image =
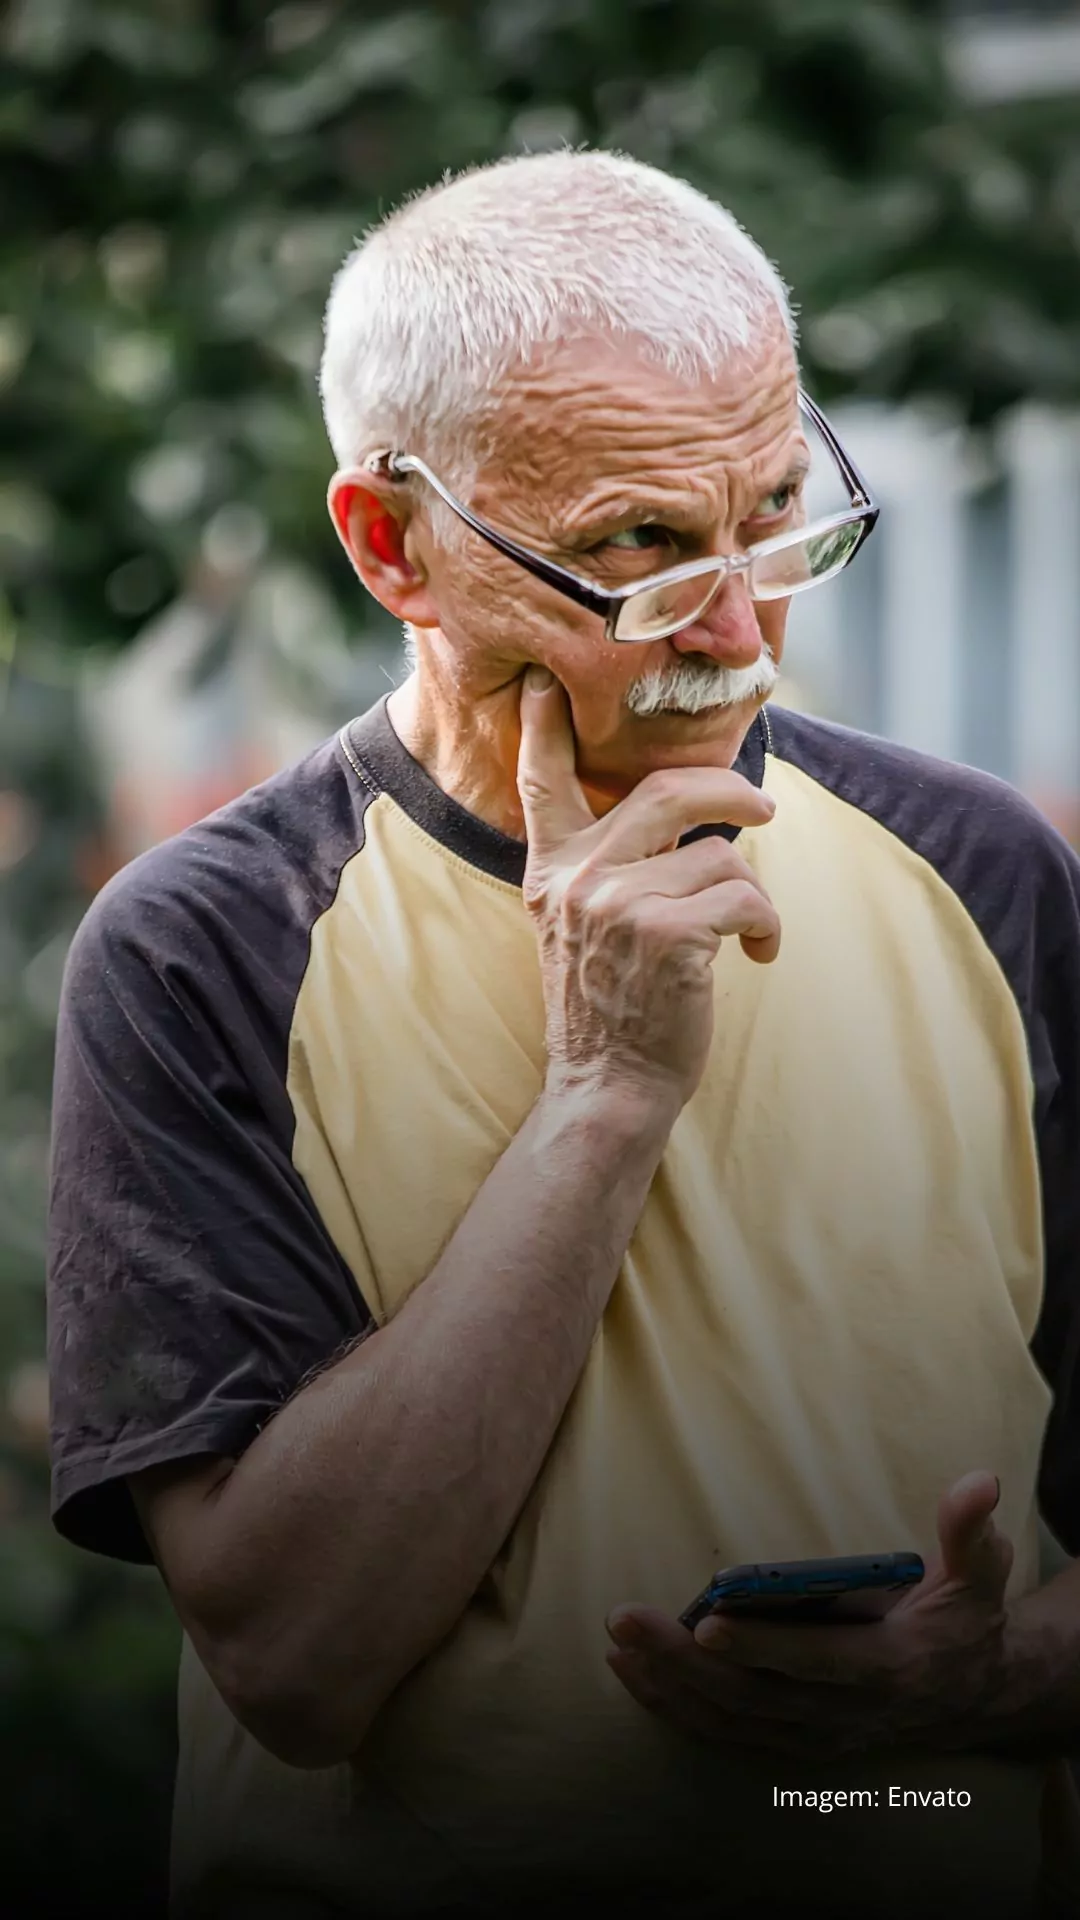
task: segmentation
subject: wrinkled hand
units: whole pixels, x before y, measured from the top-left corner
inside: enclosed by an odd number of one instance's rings
[[[615,1645],[606,1658],[613,1671],[641,1705],[698,1738],[824,1758],[868,1748],[912,1744],[959,1748],[977,1744],[980,1711],[996,1697],[1004,1682],[1005,1588],[1012,1562],[1012,1548],[991,1519],[999,1494],[992,1474],[967,1475],[942,1497],[938,1518],[940,1559],[882,1622],[869,1625],[784,1625],[711,1616],[692,1634],[657,1610],[621,1606],[608,1619],[608,1630]]]
[[[736,772],[709,767],[682,767],[651,773],[601,820],[594,816],[576,775],[576,749],[565,692],[550,674],[538,686],[533,668],[523,684],[518,782],[529,846],[523,896],[537,933],[545,1001],[549,1076],[556,1084],[585,1075],[670,1088],[678,1104],[689,1098],[701,1078],[711,1041],[713,1016],[712,965],[724,936],[736,936],[751,959],[772,961],[780,944],[778,915],[751,868],[726,838],[716,836],[677,846],[688,831],[711,822],[760,827],[773,817],[773,800]]]

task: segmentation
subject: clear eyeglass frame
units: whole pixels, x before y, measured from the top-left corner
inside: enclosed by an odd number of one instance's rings
[[[834,578],[850,564],[875,527],[881,511],[862,476],[817,404],[800,388],[799,406],[816,430],[836,465],[851,502],[847,509],[760,542],[737,555],[715,555],[674,567],[613,589],[606,589],[517,543],[472,512],[417,455],[387,450],[370,455],[365,466],[392,480],[418,475],[475,534],[536,578],[603,620],[607,641],[623,644],[645,644],[667,638],[701,618],[728,579],[743,577],[752,601],[782,600]]]

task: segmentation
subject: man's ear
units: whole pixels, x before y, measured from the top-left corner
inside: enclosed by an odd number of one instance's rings
[[[327,499],[332,523],[354,568],[366,588],[396,619],[421,628],[437,626],[438,616],[426,577],[406,551],[407,499],[392,482],[362,466],[338,470],[330,482]]]

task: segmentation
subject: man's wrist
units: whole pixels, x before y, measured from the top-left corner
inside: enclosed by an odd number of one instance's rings
[[[1046,1603],[1046,1588],[1015,1602],[1007,1615],[1000,1683],[984,1705],[965,1744],[1032,1757],[1058,1755],[1075,1748],[1080,1740],[1080,1693],[1077,1676],[1080,1659],[1080,1624],[1068,1621]]]
[[[655,1142],[662,1149],[684,1104],[676,1082],[663,1076],[637,1076],[605,1066],[578,1067],[552,1063],[548,1070],[541,1098],[542,1108],[558,1124],[577,1124],[627,1142]]]

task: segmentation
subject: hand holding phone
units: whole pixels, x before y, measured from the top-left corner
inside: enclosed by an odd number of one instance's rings
[[[786,1626],[808,1623],[869,1624],[881,1621],[908,1589],[922,1581],[926,1569],[920,1556],[912,1551],[887,1554],[747,1565],[721,1570],[679,1619],[691,1631],[710,1614],[782,1621]]]

